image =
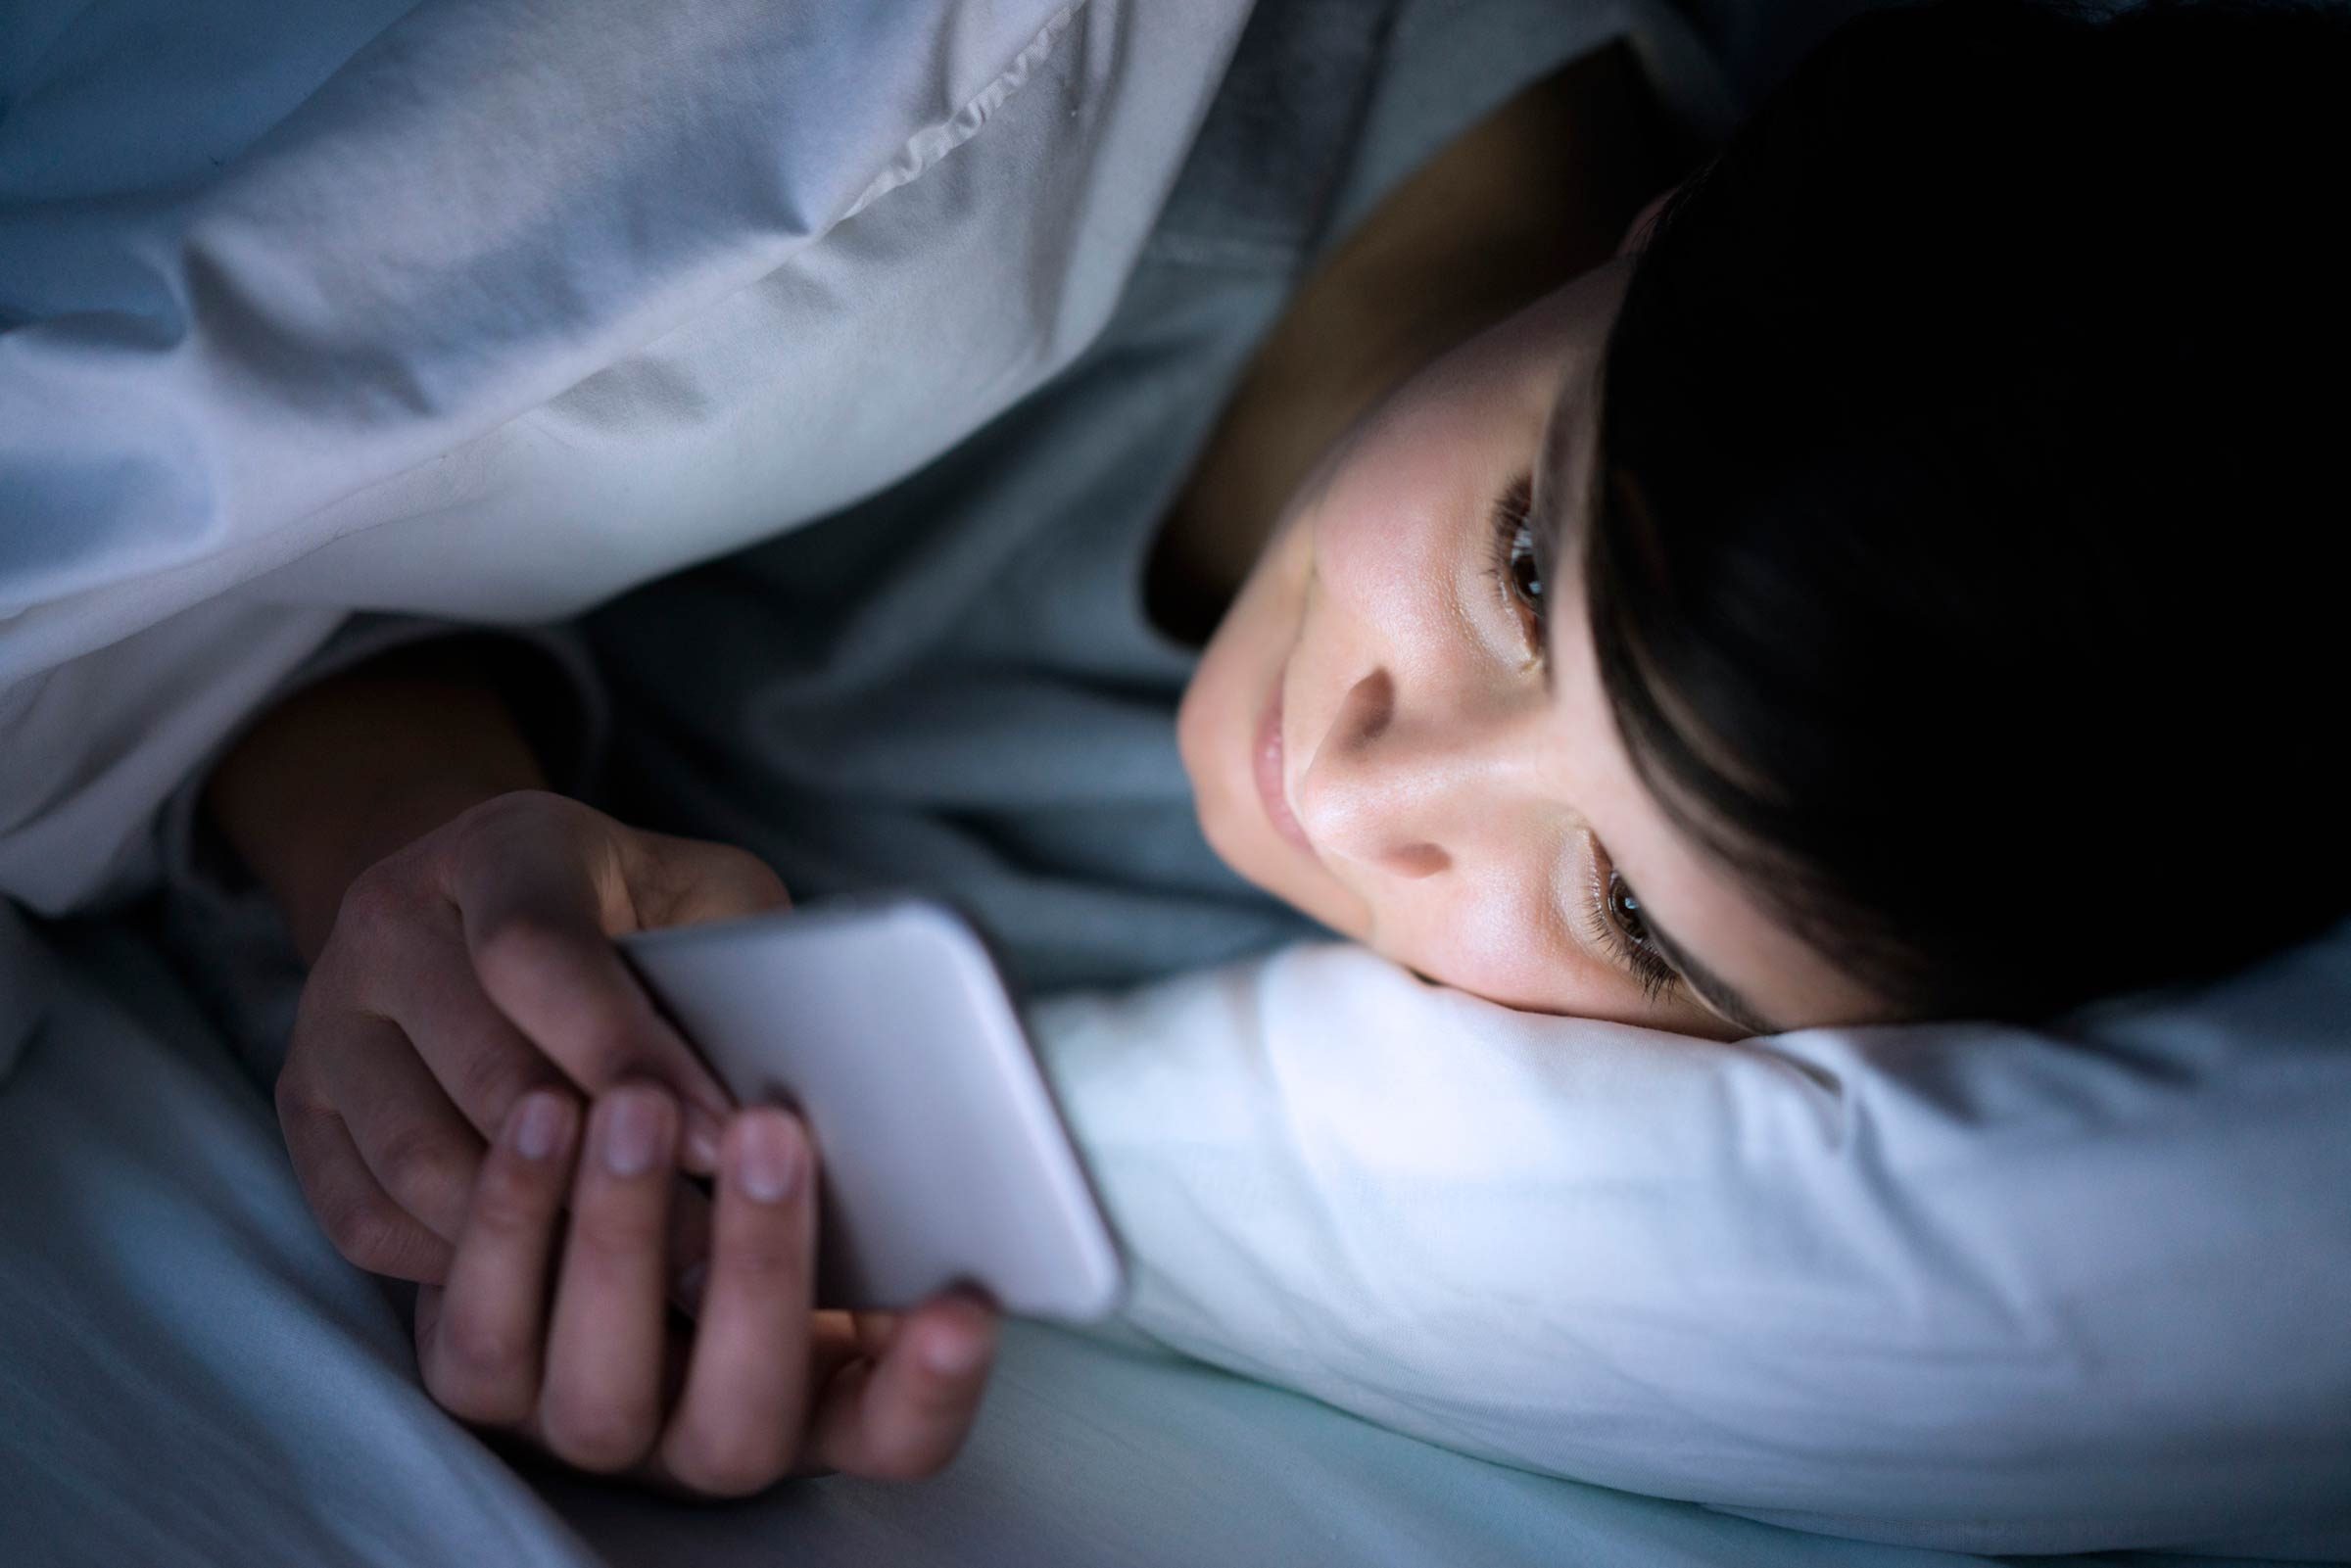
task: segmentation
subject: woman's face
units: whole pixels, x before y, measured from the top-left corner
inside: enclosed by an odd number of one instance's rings
[[[1515,1007],[1725,1036],[1884,1016],[1881,1007],[1791,935],[1673,826],[1634,774],[1596,678],[1576,568],[1602,353],[1632,263],[1621,257],[1463,345],[1402,386],[1336,443],[1299,492],[1208,647],[1179,712],[1179,743],[1208,841],[1242,876],[1335,929],[1436,980]],[[1546,582],[1532,554],[1548,508],[1561,507],[1560,559]]]

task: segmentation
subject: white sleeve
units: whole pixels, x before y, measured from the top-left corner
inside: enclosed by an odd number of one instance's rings
[[[2190,1004],[2116,1010],[2062,1034],[1975,1025],[1810,1031],[1729,1046],[1588,1021],[1522,1015],[1424,983],[1359,948],[1312,947],[1119,997],[1068,998],[1034,1010],[1038,1043],[1135,1268],[1124,1327],[1449,1447],[1542,1471],[1833,1534],[1983,1552],[2048,1552],[2135,1546],[2351,1548],[2351,928],[2328,947],[2280,961]]]

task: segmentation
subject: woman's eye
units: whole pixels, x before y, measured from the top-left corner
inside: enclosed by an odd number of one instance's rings
[[[1639,984],[1644,995],[1654,1000],[1671,990],[1680,979],[1677,972],[1652,941],[1640,900],[1632,885],[1610,865],[1595,843],[1591,898],[1585,913],[1586,927],[1602,948],[1610,954]]]
[[[1610,871],[1606,893],[1608,917],[1628,942],[1644,946],[1650,943],[1648,928],[1642,916],[1639,896],[1618,872]]]
[[[1493,516],[1493,575],[1509,609],[1517,617],[1532,651],[1539,655],[1544,645],[1545,587],[1535,546],[1532,514],[1532,474],[1515,480],[1496,500]]]

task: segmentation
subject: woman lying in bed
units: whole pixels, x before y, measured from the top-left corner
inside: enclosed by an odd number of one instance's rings
[[[2345,912],[2346,843],[2310,699],[2339,690],[2341,643],[2321,614],[2334,586],[2344,254],[2320,198],[2341,167],[2348,41],[2339,17],[2190,8],[2095,24],[2002,4],[1880,14],[1844,29],[1607,261],[1523,216],[1562,193],[1620,220],[1640,197],[1579,165],[1640,132],[1637,78],[1622,51],[1577,63],[1456,142],[1389,197],[1291,303],[1143,551],[1160,627],[1213,629],[1176,722],[1206,843],[1247,881],[1431,979],[1511,1005],[1727,1038],[1817,1024],[1944,1018],[2041,1019],[2089,1000],[2221,974],[2312,935]],[[779,1110],[733,1111],[619,968],[611,932],[770,908],[785,897],[775,870],[739,848],[646,832],[549,791],[532,740],[470,648],[391,658],[299,696],[251,733],[215,778],[212,809],[315,960],[278,1103],[312,1207],[354,1261],[427,1284],[417,1320],[425,1382],[460,1417],[524,1431],[574,1464],[737,1494],[809,1468],[918,1476],[950,1457],[979,1405],[993,1328],[984,1305],[949,1297],[895,1318],[809,1312],[812,1159],[803,1131]],[[698,1294],[697,1330],[674,1338],[664,1295]],[[670,1171],[717,1172],[707,1208]]]

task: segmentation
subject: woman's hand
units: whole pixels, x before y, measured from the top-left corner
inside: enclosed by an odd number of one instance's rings
[[[433,1284],[446,1278],[478,1183],[485,1146],[532,1090],[600,1092],[629,1077],[664,1084],[683,1101],[679,1163],[699,1173],[712,1170],[731,1100],[637,983],[611,944],[621,932],[756,913],[788,902],[782,884],[766,866],[743,850],[635,831],[578,802],[540,791],[513,791],[485,801],[377,862],[349,882],[303,994],[275,1103],[305,1197],[343,1256],[372,1272]],[[709,1216],[698,1193],[684,1188],[674,1211],[672,1265],[689,1268],[705,1251]]]
[[[881,1479],[910,1479],[936,1472],[956,1453],[977,1411],[994,1347],[995,1313],[976,1299],[950,1292],[906,1314],[813,1312],[817,1160],[801,1123],[776,1108],[744,1110],[726,1126],[716,1190],[713,1244],[696,1327],[690,1340],[668,1329],[665,1248],[680,1108],[660,1089],[633,1082],[597,1099],[580,1148],[578,1106],[567,1093],[537,1088],[516,1100],[483,1162],[444,1287],[420,1292],[415,1334],[424,1379],[435,1400],[464,1420],[515,1432],[575,1466],[701,1496],[744,1497],[791,1474],[833,1470]]]

